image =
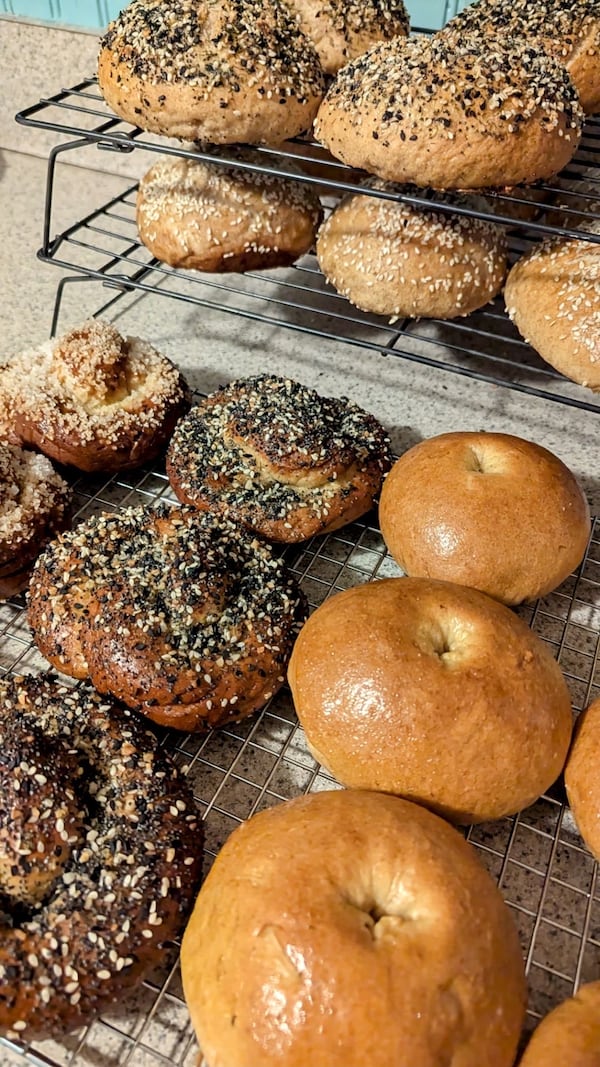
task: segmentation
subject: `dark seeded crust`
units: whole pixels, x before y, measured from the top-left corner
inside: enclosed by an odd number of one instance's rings
[[[583,109],[589,114],[596,112],[600,106],[600,0],[494,0],[480,0],[465,8],[446,25],[443,33],[461,39],[466,33],[512,35],[542,48],[565,65],[578,92]]]
[[[369,510],[391,463],[389,441],[382,426],[371,415],[344,399],[326,398],[296,382],[270,375],[238,380],[213,394],[190,412],[176,427],[167,455],[167,473],[178,499],[203,510],[220,511],[272,541],[295,542],[341,527]]]
[[[22,443],[32,445],[59,462],[88,472],[126,470],[151,461],[164,447],[178,419],[189,408],[189,392],[185,381],[175,366],[148,343],[135,337],[123,338],[111,324],[90,320],[59,338],[18,356],[11,361],[0,385],[0,402],[5,401],[10,411],[14,430]]]
[[[48,459],[0,441],[0,599],[15,595],[27,585],[33,562],[50,538],[69,525],[71,511],[71,494],[68,486],[53,468]]]
[[[387,180],[441,189],[477,189],[529,184],[557,173],[569,162],[579,143],[583,114],[573,85],[562,63],[517,39],[468,37],[458,42],[440,35],[429,39],[418,37],[407,42],[400,38],[378,45],[342,69],[328,91],[315,120],[315,136],[340,160]]]
[[[12,921],[3,915],[0,945],[0,1032],[12,1039],[57,1035],[81,1025],[135,984],[161,959],[163,943],[179,934],[197,888],[201,872],[202,832],[191,794],[172,763],[159,751],[156,738],[132,714],[84,687],[67,689],[51,676],[1,679],[0,684],[0,773],[4,806],[0,821],[4,853],[15,823],[5,821],[11,805],[21,819],[29,853],[19,859],[24,877],[13,881],[19,903]],[[53,883],[41,903],[24,905],[23,881],[35,882],[54,861]],[[52,861],[57,841],[64,854]]]
[[[290,10],[277,0],[133,0],[110,25],[102,40],[98,66],[98,83],[109,106],[121,117],[146,130],[186,140],[218,143],[277,144],[309,129],[324,91],[324,76],[315,49],[300,30]]]
[[[164,508],[131,508],[120,514],[95,517],[52,544],[37,563],[30,586],[29,619],[37,645],[49,661],[66,675],[87,676],[101,692],[109,692],[157,722],[185,730],[201,730],[240,719],[261,707],[282,685],[293,642],[307,612],[304,597],[281,561],[273,558],[270,549],[221,518],[190,509]]]
[[[316,47],[322,67],[327,74],[335,74],[345,63],[366,51],[377,42],[399,36],[407,37],[409,30],[409,18],[403,0],[286,0],[287,5],[296,13],[300,27]]]

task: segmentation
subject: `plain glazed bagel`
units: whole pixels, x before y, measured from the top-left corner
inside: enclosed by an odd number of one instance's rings
[[[309,129],[324,91],[324,76],[316,50],[300,29],[292,12],[279,0],[132,0],[111,24],[102,40],[98,64],[98,83],[108,105],[121,117],[140,128],[184,140],[216,143],[278,144]]]
[[[131,507],[118,514],[93,517],[52,543],[38,560],[29,587],[29,619],[37,645],[50,663],[65,674],[90,680],[99,691],[108,692],[156,722],[192,732],[238,720],[263,706],[282,684],[293,641],[306,614],[305,599],[281,560],[274,558],[269,548],[222,518],[190,509]]]
[[[113,325],[99,320],[89,320],[58,338],[17,356],[10,363],[0,382],[0,401],[9,413],[14,434],[24,445],[32,445],[56,461],[86,471],[118,471],[138,466],[153,459],[165,445],[177,420],[189,407],[187,385],[175,365],[147,342],[135,337],[122,337]]]
[[[0,439],[0,599],[15,595],[26,587],[35,558],[54,535],[68,526],[71,512],[71,491],[47,458],[4,443]]]
[[[361,309],[387,316],[453,318],[466,315],[492,300],[501,289],[506,271],[506,243],[502,228],[475,218],[441,212],[435,209],[360,194],[347,197],[331,214],[319,231],[316,252],[321,271],[338,291]],[[382,191],[405,192],[410,190],[374,180],[371,186]],[[466,198],[455,198],[468,207]]]
[[[600,1067],[600,980],[581,986],[576,996],[565,1001],[544,1018],[532,1036],[518,1067]]]
[[[522,335],[545,361],[568,378],[595,391],[600,389],[600,244],[577,239],[550,239],[537,246],[515,264],[508,275],[504,295],[508,313]],[[600,222],[595,232],[600,235]]]
[[[209,1067],[359,1067],[439,1067],[453,1063],[465,1067],[512,1067],[525,1008],[526,990],[519,943],[512,917],[490,876],[476,860],[474,851],[450,826],[423,809],[393,797],[366,792],[330,791],[294,800],[254,816],[233,833],[218,856],[202,888],[183,939],[181,961],[185,999]]]
[[[583,114],[574,88],[564,67],[555,59],[519,40],[469,37],[455,43],[442,35],[431,38],[395,39],[376,46],[341,70],[329,89],[315,120],[315,137],[342,161],[389,181],[439,189],[476,189],[527,184],[555,175],[569,162],[579,143]]]
[[[565,768],[565,783],[569,803],[579,831],[585,843],[596,858],[600,860],[600,699],[596,699],[578,718],[573,742]],[[600,1031],[598,1051],[600,1055]]]
[[[322,213],[319,198],[309,186],[268,174],[224,167],[187,158],[165,157],[152,167],[141,180],[137,196],[136,219],[141,240],[156,258],[173,266],[204,271],[243,271],[289,265],[312,248]],[[245,152],[241,158],[254,163],[262,163],[258,153]]]
[[[459,41],[467,33],[518,37],[536,47],[541,47],[566,67],[578,93],[582,107],[589,115],[600,108],[600,5],[598,0],[497,0],[479,0],[467,6],[445,26],[442,34],[455,36]]]
[[[350,60],[365,52],[377,42],[398,36],[407,37],[409,30],[409,18],[403,0],[285,0],[289,8],[296,14],[301,30],[312,42],[317,50],[322,67],[327,74],[334,74]]]
[[[510,609],[475,590],[449,583],[415,578],[379,580],[335,595],[319,606],[300,632],[289,665],[288,677],[297,713],[314,756],[345,786],[382,790],[418,802],[457,823],[483,822],[509,815],[532,803],[552,784],[564,766],[572,729],[570,697],[560,669],[540,639]]]
[[[327,398],[291,379],[266,375],[234,381],[205,399],[178,423],[167,453],[167,473],[174,492],[182,503],[220,514],[272,541],[296,542],[337,529],[369,511],[392,460],[386,432],[374,417],[344,398]]]
[[[36,1036],[57,1035],[82,1025],[136,984],[162,960],[163,944],[179,934],[201,874],[202,831],[191,793],[154,737],[133,714],[84,687],[67,688],[49,676],[0,679],[0,778],[2,789],[0,817],[0,883],[2,895],[0,950],[0,1034],[22,1042]]]
[[[557,456],[536,444],[511,435],[480,432],[447,433],[422,442],[405,453],[394,465],[382,488],[379,511],[380,527],[389,551],[407,575],[450,581],[476,588],[509,605],[537,599],[555,589],[580,563],[586,550],[591,527],[588,503],[576,478]]]

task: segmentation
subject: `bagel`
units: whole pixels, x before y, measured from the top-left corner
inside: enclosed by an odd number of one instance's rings
[[[554,176],[568,163],[578,147],[584,115],[572,83],[563,65],[524,40],[468,36],[456,42],[440,34],[431,38],[394,39],[378,45],[341,69],[327,93],[315,118],[315,137],[341,161],[389,181],[439,189],[479,190],[488,187],[510,187]]]
[[[311,40],[317,51],[323,70],[328,74],[334,74],[350,60],[363,53],[379,41],[399,36],[406,37],[409,31],[409,18],[403,0],[305,0],[286,0],[287,5],[295,14],[302,31]]]
[[[215,143],[278,144],[309,129],[324,91],[324,77],[316,50],[300,29],[293,13],[279,0],[151,0],[132,0],[109,26],[102,40],[98,62],[98,83],[105,100],[118,116],[143,129],[183,140]]]
[[[546,1016],[535,1031],[519,1063],[519,1067],[598,1067],[600,1060],[600,980],[581,986],[575,996],[563,1002]]]
[[[476,859],[474,851],[452,828],[425,810],[393,797],[364,792],[330,792],[299,798],[256,815],[234,831],[219,854],[198,897],[182,942],[181,965],[185,998],[207,1063],[232,1067],[392,1067],[437,1067],[452,1063],[466,1067],[512,1067],[526,1004],[524,971],[515,924],[493,880]]]
[[[288,678],[297,713],[314,757],[345,786],[381,790],[411,799],[460,824],[483,822],[512,814],[536,800],[555,780],[564,766],[572,729],[571,703],[562,672],[542,641],[506,607],[475,590],[450,583],[416,578],[395,578],[370,583],[338,593],[321,604],[301,630],[289,663]]]
[[[40,652],[61,672],[79,678],[89,678],[97,689],[111,694],[161,724],[188,731],[201,730],[243,718],[259,708],[280,688],[295,635],[306,614],[305,599],[281,560],[274,558],[270,549],[218,516],[164,505],[160,507],[133,507],[116,514],[92,517],[50,545],[36,563],[29,589],[29,621]]]
[[[577,91],[583,108],[588,115],[596,112],[600,106],[600,6],[597,0],[483,0],[478,1],[467,6],[447,24],[442,33],[460,40],[469,33],[518,37],[536,47],[541,47],[566,67]]]
[[[68,526],[71,513],[71,490],[53,468],[49,460],[44,457],[4,443],[0,439],[0,599],[15,595],[26,587],[36,557],[53,536]]]
[[[511,435],[481,432],[447,433],[419,443],[398,460],[387,477],[381,493],[379,515],[381,529],[387,548],[407,575],[445,580],[473,587],[511,606],[540,598],[558,586],[579,565],[585,553],[591,530],[589,506],[577,479],[558,457],[535,443]]]
[[[140,238],[153,256],[171,266],[206,271],[243,271],[289,265],[312,248],[322,213],[319,197],[307,185],[264,173],[233,169],[187,158],[164,157],[146,173],[139,184],[136,206],[136,219]],[[260,155],[247,150],[239,156],[242,161],[262,163]]]
[[[565,768],[565,785],[570,806],[578,828],[583,840],[596,858],[600,859],[600,717],[600,699],[596,699],[579,717],[572,747]]]
[[[23,1042],[35,1037],[54,1036],[81,1026],[135,985],[161,961],[163,943],[178,935],[199,882],[202,858],[202,829],[191,794],[156,739],[133,714],[84,687],[67,688],[51,676],[0,678],[0,889],[2,896],[0,951],[0,1035]]]
[[[175,366],[148,343],[136,337],[123,338],[112,324],[90,319],[59,338],[17,356],[11,361],[0,383],[0,402],[6,405],[14,434],[21,443],[34,446],[52,459],[87,472],[125,470],[149,462],[162,450],[177,420],[189,406],[187,385]]]
[[[293,543],[334,530],[368,512],[391,463],[390,443],[382,426],[374,417],[345,399],[326,398],[295,381],[271,375],[264,375],[232,382],[203,401],[178,423],[167,453],[167,475],[178,500],[203,510],[213,510],[271,540]]]

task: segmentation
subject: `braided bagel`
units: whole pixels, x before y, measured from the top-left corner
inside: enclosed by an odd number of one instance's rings
[[[167,454],[167,473],[177,498],[198,508],[222,511],[233,520],[274,541],[295,542],[336,529],[368,511],[391,463],[388,437],[374,417],[344,399],[324,398],[314,391],[288,379],[265,375],[235,381],[207,398],[178,423]]]
[[[261,707],[281,685],[295,635],[306,614],[304,597],[280,560],[274,558],[269,547],[240,532],[233,524],[192,508],[131,508],[119,514],[94,517],[54,542],[39,559],[30,583],[29,618],[37,644],[45,657],[64,674],[89,678],[100,692],[109,692],[159,723],[187,731],[200,730],[242,718]]]
[[[26,587],[34,560],[49,539],[68,525],[70,514],[70,489],[45,457],[28,452],[0,441],[0,599],[14,595]]]
[[[86,688],[67,689],[51,676],[0,679],[0,888],[3,912],[0,916],[0,1034],[23,1041],[35,1036],[55,1035],[77,1027],[135,983],[160,960],[162,943],[178,934],[198,883],[201,869],[202,831],[193,808],[193,798],[174,766],[158,748],[157,740],[136,717]]]
[[[138,466],[154,458],[167,441],[178,418],[188,407],[187,386],[175,366],[146,342],[134,337],[123,338],[111,324],[91,319],[60,338],[17,356],[9,364],[0,384],[0,402],[8,411],[13,432],[22,443],[32,445],[59,462],[86,471],[116,471]]]

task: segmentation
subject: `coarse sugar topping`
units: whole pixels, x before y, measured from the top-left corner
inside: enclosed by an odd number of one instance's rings
[[[417,140],[420,132],[452,139],[465,127],[486,134],[492,121],[508,134],[518,134],[523,123],[535,117],[545,130],[553,130],[562,123],[570,130],[579,131],[584,117],[576,92],[564,66],[545,53],[515,38],[482,38],[469,35],[457,42],[440,34],[429,39],[420,37],[406,41],[401,38],[379,44],[341,70],[328,92],[325,102],[351,111],[354,120],[359,124],[364,109],[378,112],[382,131],[397,126],[401,139]],[[318,137],[319,116],[314,127]]]
[[[31,541],[42,531],[46,532],[61,525],[70,503],[70,490],[46,457],[0,442],[0,562],[11,556],[22,545]]]
[[[324,90],[324,78],[316,51],[300,31],[292,12],[278,0],[133,0],[110,25],[101,43],[103,48],[113,50],[117,58],[128,65],[134,75],[151,84],[182,82],[206,91],[222,88],[237,94],[241,91],[240,81],[248,88],[266,81],[283,98],[294,96],[301,101]]]

